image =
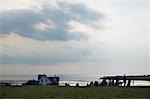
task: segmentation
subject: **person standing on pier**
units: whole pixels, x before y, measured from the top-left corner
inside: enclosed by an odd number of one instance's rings
[[[124,73],[123,80],[124,86],[126,86],[126,77]]]

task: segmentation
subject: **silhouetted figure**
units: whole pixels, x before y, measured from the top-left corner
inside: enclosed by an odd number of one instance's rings
[[[116,79],[115,85],[118,86],[119,84],[119,78],[117,76]]]
[[[112,86],[114,86],[114,79],[112,79],[112,83],[111,81]]]
[[[94,81],[90,82],[90,87],[93,87],[93,82]]]
[[[101,84],[103,86],[107,86],[107,83],[105,79],[104,79]]]
[[[76,87],[79,87],[79,83],[78,84],[77,82]]]
[[[111,79],[109,79],[108,87],[109,86],[111,86]]]
[[[124,83],[119,81],[118,84],[118,86],[122,86],[122,83]]]
[[[124,73],[123,80],[124,86],[126,86],[126,77]]]
[[[128,80],[127,86],[129,86],[130,88],[131,80]]]
[[[99,83],[98,85],[98,81],[95,81],[94,84],[95,87],[98,87]]]
[[[65,83],[65,86],[71,86],[67,83]]]
[[[114,86],[114,80],[113,79],[109,79],[109,86]]]
[[[91,87],[90,86],[87,82],[87,87]]]
[[[69,84],[65,83],[65,87],[66,86]]]

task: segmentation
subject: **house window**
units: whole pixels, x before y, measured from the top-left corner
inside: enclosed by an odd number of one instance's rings
[[[47,83],[47,78],[46,81]]]
[[[41,79],[41,82],[43,82],[43,79]]]

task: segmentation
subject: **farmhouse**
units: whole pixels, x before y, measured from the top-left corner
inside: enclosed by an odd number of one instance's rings
[[[44,74],[40,74],[39,73],[38,78],[39,85],[58,85],[59,83],[59,77],[54,76],[56,77],[49,77]]]

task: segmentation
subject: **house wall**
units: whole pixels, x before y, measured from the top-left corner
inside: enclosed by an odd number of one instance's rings
[[[39,80],[39,84],[42,85],[47,85],[53,83],[45,76],[41,77]]]

